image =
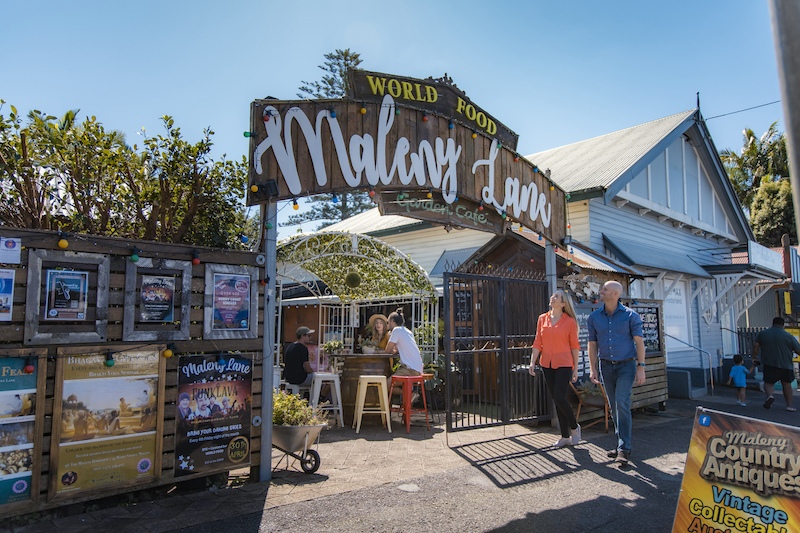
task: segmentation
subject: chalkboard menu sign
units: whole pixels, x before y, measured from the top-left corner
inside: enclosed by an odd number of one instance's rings
[[[636,303],[622,302],[639,313],[643,322],[643,338],[647,356],[654,355],[659,355],[663,352],[662,347],[663,341],[661,319],[661,306],[659,301],[651,300],[643,301],[638,299]],[[593,304],[594,303],[579,303],[574,305],[579,330],[578,334],[581,353],[579,360],[579,374],[589,373],[588,352],[588,336],[587,321],[588,317],[593,311],[602,307],[602,303]]]
[[[641,315],[643,326],[643,338],[647,355],[662,354],[661,316],[661,308],[659,304],[655,303],[645,303],[639,302],[635,304],[629,304],[627,305]]]

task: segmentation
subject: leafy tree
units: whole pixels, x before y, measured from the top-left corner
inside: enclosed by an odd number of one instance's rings
[[[212,130],[204,130],[202,141],[192,144],[184,140],[170,117],[162,117],[167,134],[145,139],[143,150],[128,146],[120,132],[109,131],[93,116],[78,124],[76,118],[79,110],[68,111],[61,119],[32,110],[25,125],[13,105],[8,116],[2,115],[4,101],[0,100],[0,192],[5,200],[0,207],[0,225],[54,230],[230,248],[245,248],[239,236],[247,226],[255,237],[254,224],[247,225],[240,198],[246,184],[247,164],[244,157],[238,162],[213,160],[210,156]]]
[[[721,151],[720,155],[736,194],[745,211],[749,213],[754,196],[759,189],[762,180],[777,180],[789,177],[788,158],[785,134],[777,132],[777,121],[771,127],[758,139],[751,129],[746,128],[743,133],[743,147],[739,154],[727,149]]]
[[[359,54],[351,52],[349,48],[344,50],[338,49],[334,52],[323,55],[326,60],[324,64],[317,67],[328,73],[323,75],[321,81],[308,82],[303,81],[299,89],[298,97],[322,99],[331,98],[344,98],[348,91],[348,85],[347,72],[349,68],[356,68],[362,61]]]
[[[764,246],[773,247],[781,246],[781,238],[782,234],[788,234],[791,242],[797,243],[797,235],[790,179],[783,179],[775,181],[762,179],[760,186],[754,196],[751,206],[751,223],[756,240]]]
[[[329,194],[315,195],[304,202],[311,207],[306,212],[290,216],[282,226],[291,226],[311,221],[318,221],[322,223],[316,229],[322,228],[368,210],[375,206],[367,192],[361,191],[353,191],[337,195]],[[318,67],[327,73],[319,81],[309,82],[303,81],[299,89],[298,97],[319,99],[344,98],[347,94],[349,89],[347,75],[348,69],[357,67],[362,61],[358,53],[351,52],[349,48],[344,50],[338,49],[334,52],[325,55],[326,62]]]

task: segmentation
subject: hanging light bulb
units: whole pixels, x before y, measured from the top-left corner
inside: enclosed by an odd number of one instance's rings
[[[115,363],[113,356],[113,352],[110,351],[106,354],[104,363],[106,367],[113,367]]]
[[[174,344],[168,344],[166,348],[162,353],[163,357],[167,358],[171,358],[174,354],[174,350],[175,348]]]
[[[25,366],[24,366],[23,370],[25,374],[33,374],[35,371],[34,357],[32,355],[27,357]]]
[[[192,251],[192,259],[191,261],[193,265],[200,265],[201,261],[197,250]]]
[[[374,197],[376,195],[376,191],[372,188],[370,188],[369,193],[368,193],[370,197]]]
[[[141,251],[136,247],[134,247],[130,256],[130,260],[135,263],[139,261],[140,257],[139,255]]]
[[[366,107],[362,104],[362,107],[360,109],[360,113],[363,115],[367,113],[367,111]]]
[[[333,203],[337,203],[339,202],[339,198],[337,194],[335,192],[332,196],[332,201]]]
[[[292,201],[293,205],[292,206],[293,210],[298,210],[299,208],[299,206],[296,199],[293,199]]]
[[[69,243],[67,239],[68,235],[67,233],[59,231],[58,233],[59,239],[57,243],[58,247],[62,249],[66,249],[69,245]]]

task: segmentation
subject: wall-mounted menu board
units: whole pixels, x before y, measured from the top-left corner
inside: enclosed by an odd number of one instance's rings
[[[647,356],[663,354],[663,330],[661,306],[661,302],[656,300],[636,300],[635,304],[631,302],[623,302],[624,305],[633,309],[640,314],[643,324],[643,337]],[[602,307],[602,303],[594,303],[587,302],[574,304],[579,330],[579,339],[581,354],[579,361],[579,373],[588,372],[588,330],[586,325],[589,314]]]
[[[643,338],[646,350],[646,355],[660,355],[663,351],[663,344],[661,303],[657,301],[638,301],[634,303],[625,304],[637,312],[641,316],[643,324]]]

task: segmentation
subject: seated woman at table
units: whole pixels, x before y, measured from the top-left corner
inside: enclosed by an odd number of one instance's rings
[[[392,328],[386,348],[384,353],[398,353],[400,360],[400,367],[392,374],[398,376],[417,376],[422,374],[423,370],[423,364],[420,350],[411,331],[404,327],[404,318],[402,308],[398,308],[395,312],[391,313],[388,318],[389,324]],[[389,391],[390,400],[393,394],[393,389]]]
[[[371,333],[371,340],[378,351],[384,351],[389,341],[388,320],[386,316],[382,314],[373,314],[369,319],[369,326]]]

